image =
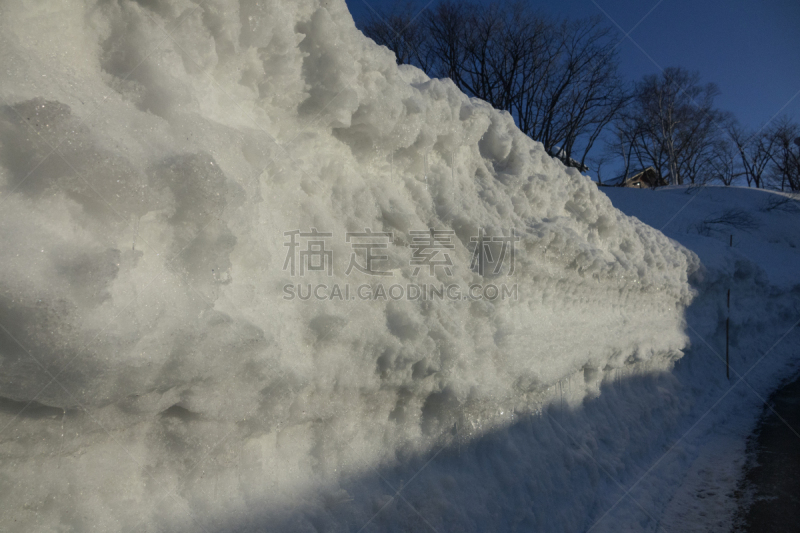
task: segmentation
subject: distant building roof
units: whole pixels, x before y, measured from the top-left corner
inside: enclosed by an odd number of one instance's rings
[[[637,170],[626,175],[624,174],[605,181],[601,185],[608,186],[616,186],[635,187],[639,188],[644,187],[654,187],[663,186],[667,184],[666,180],[658,174],[654,167],[651,166],[646,168]]]

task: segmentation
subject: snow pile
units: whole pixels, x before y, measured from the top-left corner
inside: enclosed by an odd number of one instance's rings
[[[591,181],[548,157],[542,147],[517,131],[510,116],[464,96],[447,80],[430,80],[416,68],[396,68],[393,56],[358,33],[343,1],[134,1],[42,3],[9,0],[0,5],[0,237],[4,248],[0,278],[0,457],[0,522],[5,530],[147,531],[241,530],[285,516],[280,530],[358,529],[392,500],[359,478],[461,442],[466,446],[540,411],[554,401],[575,409],[621,375],[641,375],[649,395],[627,421],[637,428],[614,425],[612,409],[593,404],[605,421],[594,428],[612,465],[638,446],[658,446],[686,408],[669,389],[669,372],[688,344],[683,315],[695,294],[688,281],[701,268],[697,256],[647,225],[621,214]],[[538,528],[582,524],[598,514],[603,484],[582,450],[568,450],[542,432],[542,454],[527,457],[525,476],[547,474],[527,489]],[[511,498],[463,488],[480,480],[485,467],[477,460],[453,465],[461,479],[431,467],[459,510],[493,515],[492,505],[515,506]],[[377,297],[376,285],[514,286],[515,297],[492,299]],[[353,247],[346,234],[365,231],[391,233],[379,278],[349,268]],[[475,269],[473,237],[511,235],[516,234],[513,272]],[[291,233],[321,231],[331,261],[320,270],[291,271]],[[429,229],[450,233],[449,264],[416,272],[414,242]],[[285,286],[370,287],[371,299],[290,298]],[[565,519],[543,517],[556,492],[567,493],[584,484],[569,502],[575,514]],[[513,480],[517,454],[491,454],[496,468]],[[409,515],[389,506],[385,515],[402,531]],[[429,516],[442,516],[444,500],[428,494]],[[488,522],[469,519],[463,528],[485,530]],[[519,433],[520,446],[538,446]]]

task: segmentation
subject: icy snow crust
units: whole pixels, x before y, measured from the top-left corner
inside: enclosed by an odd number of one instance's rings
[[[0,486],[2,527],[10,531],[226,531],[269,526],[282,531],[357,530],[386,508],[367,528],[407,530],[424,520],[392,496],[437,452],[453,465],[431,467],[438,493],[419,493],[414,505],[439,526],[449,500],[468,531],[517,525],[558,530],[588,527],[614,500],[582,447],[565,447],[542,422],[542,409],[555,402],[563,413],[594,397],[599,419],[593,430],[612,472],[633,449],[658,445],[690,406],[675,396],[676,385],[668,373],[688,345],[684,315],[704,272],[696,255],[658,231],[619,212],[589,179],[549,158],[540,145],[517,131],[510,116],[460,93],[449,80],[431,80],[416,68],[396,66],[392,54],[360,35],[342,1],[33,2],[9,0],[0,4],[0,240],[3,250],[0,277]],[[519,299],[500,301],[286,301],[282,287],[299,281],[284,269],[286,231],[312,229],[333,233],[333,277],[310,271],[301,282],[354,285],[376,281],[357,272],[344,276],[350,252],[344,233],[365,230],[393,232],[392,283],[517,283]],[[412,276],[410,230],[455,230],[453,276]],[[470,269],[470,241],[483,228],[492,235],[519,233],[514,275],[483,278]],[[605,385],[636,374],[644,386],[628,392],[631,410],[615,421],[600,392]],[[529,433],[514,429],[504,452],[483,453],[478,443],[461,460],[447,454],[528,419]],[[488,467],[514,480],[516,468],[535,479],[509,496],[480,483]],[[558,501],[572,509],[567,517],[546,516]]]

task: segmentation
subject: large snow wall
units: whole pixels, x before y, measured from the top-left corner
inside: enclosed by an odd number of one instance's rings
[[[222,524],[251,512],[265,513],[311,499],[320,486],[336,494],[337,480],[437,448],[448,439],[473,440],[557,399],[569,379],[571,402],[600,393],[600,384],[623,368],[654,372],[671,368],[687,344],[682,316],[693,295],[687,279],[700,266],[696,256],[657,231],[620,213],[589,179],[555,161],[515,127],[511,117],[461,93],[449,80],[433,80],[414,67],[397,67],[392,53],[361,35],[342,0],[75,1],[51,2],[8,0],[0,3],[0,352],[0,489],[3,530],[58,531],[192,530],[198,512]],[[514,297],[490,299],[374,297],[353,300],[289,298],[285,286],[377,285],[514,286]],[[287,232],[325,232],[332,268],[291,274]],[[348,268],[353,248],[345,234],[367,231],[391,233],[380,278]],[[472,262],[476,236],[510,236],[516,234],[513,272],[479,271]],[[449,231],[451,267],[414,270],[414,231]],[[365,502],[353,520],[380,510]]]

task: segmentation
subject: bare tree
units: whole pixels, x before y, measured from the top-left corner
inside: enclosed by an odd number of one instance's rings
[[[530,94],[537,119],[532,121],[530,135],[544,144],[548,153],[570,163],[576,157],[580,167],[584,166],[588,154],[603,131],[619,113],[629,99],[629,95],[619,74],[614,34],[609,27],[602,25],[598,17],[563,22],[554,29],[551,40],[553,64],[548,70],[542,90]]]
[[[753,186],[757,188],[763,188],[768,166],[772,159],[772,152],[775,140],[769,131],[760,130],[754,133],[747,132],[735,123],[731,123],[728,127],[728,133],[737,150],[748,187]]]
[[[424,69],[432,76],[448,77],[467,94],[485,100],[496,108],[509,111],[522,131],[544,144],[546,150],[569,166],[584,168],[587,156],[603,132],[623,107],[629,96],[619,72],[614,33],[597,18],[558,22],[533,11],[528,1],[489,4],[442,0],[429,8],[417,19],[411,3],[396,3],[391,14],[371,17],[364,26],[365,33],[377,42],[395,50],[399,63],[410,62]]]
[[[428,44],[432,61],[427,72],[434,76],[450,78],[458,86],[463,89],[462,69],[466,60],[469,35],[468,20],[468,15],[471,5],[450,0],[445,0],[430,8],[425,12],[424,25],[429,40]]]
[[[744,174],[741,164],[738,151],[733,141],[728,138],[721,138],[713,150],[710,177],[726,186],[731,186],[735,180]]]
[[[466,21],[467,30],[465,34],[466,52],[457,81],[465,91],[488,102],[497,108],[512,112],[521,108],[520,104],[539,89],[545,77],[543,72],[550,67],[547,55],[547,40],[550,34],[550,23],[544,18],[531,12],[525,3],[501,5],[495,4],[471,10]]]
[[[592,166],[596,175],[597,179],[598,185],[603,185],[602,179],[603,167],[608,163],[614,159],[614,155],[608,151],[603,151],[589,159],[589,162]]]
[[[619,158],[622,162],[622,176],[626,178],[630,175],[633,168],[638,167],[645,168],[645,161],[649,159],[659,162],[662,158],[658,157],[648,158],[646,154],[647,147],[642,144],[643,140],[641,136],[642,130],[637,117],[625,108],[614,122],[611,137],[607,139],[605,152],[614,158]],[[655,166],[656,171],[663,176],[661,167]],[[621,180],[620,185],[625,181]]]
[[[632,104],[616,122],[616,142],[630,145],[626,149],[641,167],[653,166],[662,177],[668,177],[672,184],[701,183],[709,180],[713,174],[715,159],[723,129],[732,119],[730,115],[714,108],[713,102],[719,91],[714,84],[700,84],[700,74],[675,67],[664,70],[660,75],[645,76],[637,85]]]
[[[800,191],[800,141],[800,125],[784,117],[771,130],[768,135],[773,142],[770,157],[772,164],[772,174],[774,183],[780,183],[780,190]]]

